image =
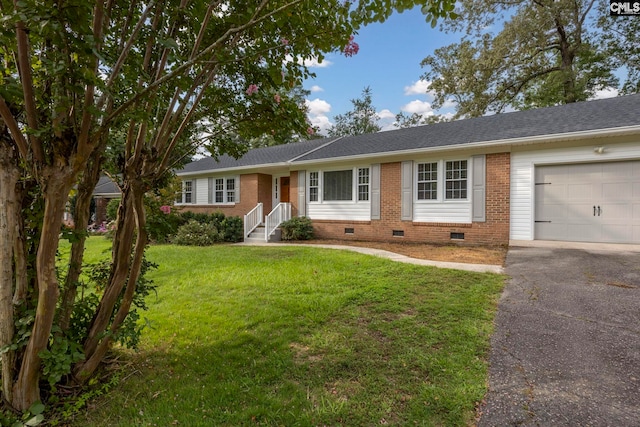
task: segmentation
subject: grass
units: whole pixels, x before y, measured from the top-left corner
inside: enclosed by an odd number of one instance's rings
[[[128,363],[118,387],[90,404],[86,415],[74,420],[77,426],[246,426],[350,426],[395,425],[460,426],[473,424],[476,405],[486,393],[488,348],[496,302],[503,285],[504,276],[408,265],[350,252],[306,247],[249,247],[228,245],[202,248],[168,246],[151,246],[147,257],[161,267],[148,275],[158,284],[158,294],[148,299],[150,310],[143,314],[150,327],[146,329],[138,352],[118,350],[120,359]],[[92,237],[89,242],[89,257],[104,256],[104,244]]]

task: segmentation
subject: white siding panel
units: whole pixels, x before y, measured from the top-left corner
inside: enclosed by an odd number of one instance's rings
[[[534,172],[536,165],[544,165],[599,162],[616,161],[630,159],[640,159],[640,146],[639,142],[631,143],[623,143],[611,144],[605,141],[596,144],[605,148],[603,155],[594,152],[595,144],[590,144],[580,147],[541,150],[521,151],[513,151],[511,157],[511,197],[510,220],[510,240],[534,240]]]
[[[195,204],[204,205],[208,204],[208,178],[199,178],[193,180],[195,185]]]
[[[431,222],[454,223],[471,223],[472,209],[471,201],[467,202],[449,202],[427,203],[422,203],[416,202],[414,205],[414,213],[413,222]]]
[[[323,203],[309,203],[307,206],[307,216],[314,220],[341,220],[364,221],[369,221],[371,218],[370,202],[347,203],[333,202],[325,202]]]

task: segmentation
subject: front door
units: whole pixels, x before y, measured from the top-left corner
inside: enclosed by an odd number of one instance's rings
[[[279,202],[284,203],[289,203],[290,201],[290,177],[281,177],[280,180],[280,198]]]

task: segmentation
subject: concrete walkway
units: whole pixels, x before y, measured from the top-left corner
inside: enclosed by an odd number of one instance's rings
[[[505,269],[501,266],[495,265],[475,264],[435,261],[413,258],[403,255],[379,249],[361,247],[345,245],[304,244],[298,243],[293,245],[284,243],[237,243],[240,245],[263,246],[299,246],[314,247],[332,249],[347,250],[364,254],[376,256],[400,262],[418,265],[430,266],[476,272],[485,272],[501,274]]]
[[[640,426],[640,253],[631,251],[636,247],[621,245],[572,245],[537,241],[526,247],[509,247],[505,272],[511,277],[500,299],[491,346],[489,390],[481,411],[478,427],[508,426]]]

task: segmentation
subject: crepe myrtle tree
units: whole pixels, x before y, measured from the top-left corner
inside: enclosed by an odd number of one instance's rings
[[[309,126],[299,103],[287,95],[310,74],[304,65],[306,59],[322,59],[327,52],[353,51],[353,36],[362,24],[386,19],[394,10],[402,10],[424,2],[400,0],[345,2],[341,0],[230,0],[205,2],[200,0],[70,0],[62,2],[47,0],[0,0],[0,273],[0,337],[2,400],[9,407],[22,412],[41,399],[41,382],[86,381],[96,371],[129,314],[141,269],[147,240],[143,194],[163,183],[174,164],[193,150],[195,142],[208,145],[214,155],[242,153],[243,146],[237,142],[268,133],[281,140],[292,133],[304,134]],[[122,197],[118,212],[107,281],[83,331],[70,333],[70,319],[79,300],[76,295],[82,261],[91,194],[106,163],[119,175]],[[70,259],[61,272],[56,265],[56,255],[69,193],[76,190],[75,222]],[[429,21],[452,14],[453,2],[437,0],[422,7]],[[53,352],[60,352],[56,376],[42,367]]]

